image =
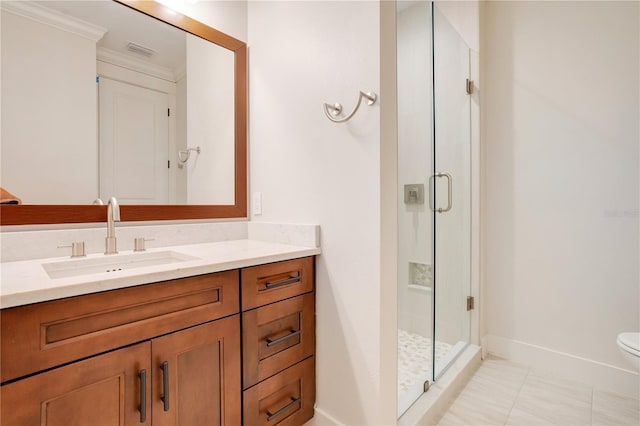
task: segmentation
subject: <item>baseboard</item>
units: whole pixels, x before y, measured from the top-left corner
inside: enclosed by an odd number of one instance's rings
[[[640,377],[637,372],[589,359],[531,344],[494,335],[485,335],[482,340],[484,350],[493,355],[530,366],[534,369],[554,374],[561,378],[591,385],[599,389],[634,398],[640,398]]]
[[[481,338],[481,351],[482,359],[484,360],[487,356],[489,352],[488,351],[488,345],[489,347],[488,340],[488,335],[486,335]]]
[[[344,425],[321,409],[315,407],[314,412],[314,417],[310,420],[303,425],[305,426],[342,426]]]

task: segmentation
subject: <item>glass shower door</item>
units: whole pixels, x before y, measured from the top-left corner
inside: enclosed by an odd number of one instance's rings
[[[433,172],[429,183],[430,195],[430,207],[433,213],[434,291],[434,311],[433,378],[438,378],[470,341],[470,314],[467,308],[467,298],[471,293],[471,99],[467,89],[467,80],[470,74],[470,49],[439,7],[438,2],[434,2],[432,11],[433,47],[433,111],[434,115]]]
[[[397,14],[398,160],[398,416],[405,412],[442,373],[468,343],[470,335],[470,315],[466,309],[467,297],[470,293],[471,189],[470,178],[471,103],[465,84],[469,74],[469,48],[435,3],[424,1],[397,1]]]
[[[398,1],[397,6],[397,22],[398,146],[398,329],[398,417],[424,393],[425,382],[433,382],[433,310],[433,216],[429,207],[427,186],[433,165],[432,56],[431,2],[423,1]]]

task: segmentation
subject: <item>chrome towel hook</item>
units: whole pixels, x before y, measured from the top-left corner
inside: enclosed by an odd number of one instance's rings
[[[197,148],[188,147],[187,150],[179,150],[178,153],[178,158],[181,164],[185,164],[189,159],[190,157],[191,151],[196,151],[197,155],[201,153],[201,149],[200,146],[195,147]]]
[[[373,105],[377,99],[377,95],[373,92],[367,92],[359,91],[359,97],[357,103],[354,109],[350,114],[343,118],[337,118],[342,112],[343,108],[340,103],[336,103],[332,105],[324,103],[324,110],[327,117],[330,120],[334,122],[339,123],[345,122],[352,118],[358,110],[361,104],[363,99],[366,99],[369,106]]]

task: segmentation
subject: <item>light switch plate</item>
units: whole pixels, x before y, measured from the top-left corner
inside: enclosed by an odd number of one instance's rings
[[[254,192],[252,196],[252,211],[253,215],[261,215],[262,213],[262,199],[261,192]]]

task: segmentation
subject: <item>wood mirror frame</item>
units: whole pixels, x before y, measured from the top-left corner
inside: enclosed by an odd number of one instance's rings
[[[141,0],[113,0],[119,3],[232,51],[235,58],[235,146],[234,150],[235,174],[235,203],[231,205],[121,205],[121,221],[149,221],[230,218],[247,218],[247,51],[245,43],[195,20],[176,12],[157,2]],[[106,222],[107,206],[89,205],[24,205],[0,205],[0,225],[17,225],[71,223],[85,223]]]

